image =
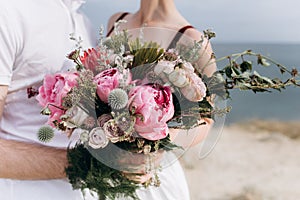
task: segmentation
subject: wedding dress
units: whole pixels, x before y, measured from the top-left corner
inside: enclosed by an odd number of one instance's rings
[[[181,165],[178,160],[179,156],[184,152],[180,152],[178,156],[172,152],[166,152],[161,164],[162,168],[161,172],[158,173],[161,183],[160,187],[156,187],[152,186],[148,188],[142,188],[137,191],[137,193],[140,199],[145,200],[188,200],[190,199],[188,187],[184,173]],[[145,27],[137,29],[128,30],[129,35],[135,37],[140,37],[141,33],[144,37],[144,41],[154,41],[159,42],[161,46],[164,46],[168,49],[176,48],[175,47],[177,43],[182,37],[184,33],[187,29],[193,28],[192,26],[188,25],[181,28],[177,31],[172,30],[168,29],[159,29],[155,28]],[[124,12],[117,18],[116,22],[122,20],[130,13]],[[165,33],[167,38],[170,35],[174,35],[174,36],[170,43],[163,37]],[[108,31],[106,36],[110,36],[114,30],[114,26]],[[159,41],[158,37],[161,38]]]

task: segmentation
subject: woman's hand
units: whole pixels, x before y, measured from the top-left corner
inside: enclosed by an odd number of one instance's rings
[[[189,130],[177,129],[170,129],[170,133],[171,141],[177,145],[182,147],[186,149],[188,148],[196,145],[203,141],[209,133],[209,132],[213,125],[213,120],[211,119],[205,118],[200,121],[203,122],[203,125],[201,125],[195,128]]]
[[[156,152],[152,152],[147,154],[141,153],[133,153],[131,157],[127,156],[126,156],[119,160],[119,164],[121,165],[124,170],[123,171],[124,176],[128,178],[128,179],[142,184],[148,182],[153,177],[160,165],[160,163],[163,157],[164,152],[163,150],[159,150]]]

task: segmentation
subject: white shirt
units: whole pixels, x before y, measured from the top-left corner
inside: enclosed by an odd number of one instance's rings
[[[8,85],[9,89],[0,126],[0,137],[28,142],[38,142],[37,137],[37,131],[42,125],[46,123],[47,118],[39,114],[41,109],[37,101],[33,98],[28,99],[27,94],[27,88],[33,86],[37,87],[41,85],[45,74],[64,70],[73,66],[72,62],[67,59],[66,55],[75,49],[76,42],[69,39],[69,34],[74,33],[76,37],[81,37],[83,41],[82,46],[86,48],[96,45],[96,39],[92,35],[92,30],[90,25],[87,20],[78,9],[83,2],[80,0],[0,0],[0,85]],[[5,179],[0,179],[0,200],[7,200],[83,200],[82,195],[80,191],[74,191],[67,180],[24,181]],[[70,142],[66,136],[56,132],[55,140],[46,145],[60,147],[66,147]]]
[[[90,26],[83,15],[77,10],[82,2],[81,0],[0,0],[0,85],[9,85],[9,90],[0,126],[0,137],[8,139],[13,139],[28,142],[39,142],[36,135],[39,128],[48,121],[46,116],[39,115],[41,108],[35,98],[27,98],[27,88],[33,86],[37,87],[41,85],[45,74],[64,70],[73,66],[72,62],[66,58],[67,54],[74,50],[76,42],[69,40],[69,34],[73,33],[83,39],[83,47],[86,48],[94,45],[96,41],[92,39]],[[24,181],[18,180],[0,179],[0,200],[81,200],[83,199],[80,191],[74,191],[67,180]],[[170,167],[166,167],[160,174],[162,185],[157,188],[151,187],[147,189],[140,188],[137,192],[139,197],[144,200],[153,200],[151,199],[164,200],[189,199],[188,190],[182,169],[178,162],[174,162]],[[46,145],[60,147],[66,147],[70,141],[66,136],[57,132],[55,138]],[[86,200],[94,199],[91,197],[87,197]]]
[[[40,114],[41,108],[35,98],[28,99],[27,94],[27,88],[33,86],[37,89],[41,84],[45,74],[58,72],[75,66],[72,62],[66,58],[66,55],[75,49],[76,42],[70,39],[70,34],[74,33],[76,38],[80,37],[83,41],[82,46],[86,48],[96,45],[96,40],[92,35],[91,27],[84,15],[78,9],[83,2],[83,0],[0,0],[0,85],[8,85],[9,89],[0,126],[0,137],[8,139],[12,139],[24,141],[39,142],[37,138],[37,131],[42,125],[46,123],[47,117]],[[65,135],[58,132],[55,137],[47,146],[66,147],[70,141]]]

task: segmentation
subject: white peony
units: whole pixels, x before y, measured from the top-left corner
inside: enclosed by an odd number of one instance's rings
[[[188,84],[188,80],[186,76],[186,71],[183,69],[176,67],[174,71],[173,72],[169,74],[168,78],[171,83],[175,86],[181,88],[187,85]]]

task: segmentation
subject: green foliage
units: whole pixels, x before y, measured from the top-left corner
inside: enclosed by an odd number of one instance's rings
[[[140,39],[137,39],[132,42],[129,44],[130,52],[134,57],[132,68],[143,65],[147,64],[151,64],[157,62],[163,54],[164,53],[164,49],[161,48],[160,45],[154,42],[148,42],[143,44],[138,40]]]
[[[103,102],[99,97],[98,94],[95,99],[95,103],[93,108],[92,108],[96,113],[97,117],[98,117],[104,114],[111,113],[112,109],[111,108],[108,104]]]
[[[209,77],[205,75],[202,77],[204,82],[206,83],[208,90],[208,96],[215,95],[216,95],[222,98],[222,99],[226,99],[230,98],[230,96],[229,91],[225,88],[226,82],[222,74],[218,71],[217,71],[210,77]]]
[[[173,101],[175,113],[173,118],[168,124],[169,127],[173,128],[190,129],[200,125],[203,125],[198,122],[200,118],[213,118],[214,116],[214,109],[211,104],[207,99],[208,98],[203,98],[203,100],[198,102],[192,102],[188,100],[178,92],[173,93]]]
[[[147,73],[153,70],[154,64],[163,56],[164,52],[164,50],[157,43],[153,42],[143,43],[137,37],[137,39],[130,42],[129,45],[130,54],[134,56],[133,62],[132,63],[130,67],[133,78],[134,79],[141,79],[145,78]]]
[[[125,141],[114,144],[121,148],[132,152],[142,152],[144,147],[149,145],[151,147],[151,151],[149,152],[154,152],[161,149],[168,151],[173,150],[180,147],[172,143],[170,139],[170,138],[169,134],[167,137],[157,141],[153,141],[144,139],[140,140],[138,139],[132,142]],[[144,143],[141,146],[140,142]]]
[[[298,83],[300,81],[295,79],[298,75],[298,71],[294,68],[291,72],[284,66],[269,58],[260,54],[255,53],[250,50],[248,50],[241,53],[234,54],[218,59],[216,62],[226,59],[228,59],[228,64],[222,69],[218,71],[211,77],[206,79],[208,82],[214,84],[208,84],[208,87],[211,93],[220,93],[223,98],[229,98],[229,90],[234,89],[247,90],[251,90],[255,93],[260,92],[271,92],[272,90],[276,90],[280,91],[290,85],[300,86]],[[272,65],[277,67],[281,73],[286,73],[290,74],[290,78],[284,81],[277,77],[271,78],[262,75],[253,69],[253,62],[249,60],[246,60],[246,56],[252,58],[256,58],[257,67],[260,66],[267,67]],[[221,90],[215,90],[222,84],[224,85],[222,93]],[[223,78],[221,80],[219,73]]]
[[[77,145],[76,147],[68,150],[67,155],[69,166],[65,170],[68,178],[74,189],[81,189],[82,191],[86,188],[88,188],[92,191],[96,192],[99,196],[99,200],[112,200],[123,196],[130,197],[133,199],[138,199],[135,193],[136,189],[141,186],[129,180],[124,177],[121,171],[109,167],[104,164],[92,156],[88,150],[82,145]]]
[[[252,63],[249,61],[243,61],[240,66],[241,72],[243,73],[247,71],[252,71]]]
[[[128,157],[131,152],[141,153],[146,145],[150,147],[150,152],[154,152],[160,149],[168,151],[179,147],[171,142],[169,135],[168,137],[158,141],[153,141],[141,139],[142,140],[137,139],[131,142],[124,141],[109,145],[103,149],[94,149],[88,148],[82,144],[78,144],[73,148],[68,149],[67,156],[69,165],[65,170],[68,178],[74,189],[80,189],[83,191],[86,187],[98,194],[100,200],[112,200],[121,197],[131,198],[134,200],[138,199],[135,190],[143,186],[134,182],[126,178],[118,167],[121,167],[119,161],[125,155],[118,149],[120,148],[128,152]]]
[[[114,51],[114,53],[118,54],[121,53],[123,49],[122,50],[123,46],[125,51],[126,50],[130,47],[128,45],[130,37],[127,32],[128,31],[122,31],[121,33],[113,35],[105,40],[103,43],[107,48]]]
[[[198,61],[201,56],[199,52],[200,52],[201,48],[203,47],[202,42],[204,41],[200,41],[198,42],[194,41],[193,45],[189,45],[180,43],[177,44],[176,49],[181,57],[183,59],[192,63],[196,63],[194,62]]]

